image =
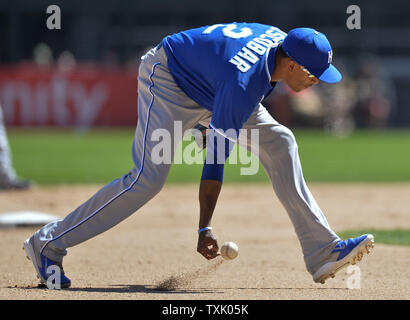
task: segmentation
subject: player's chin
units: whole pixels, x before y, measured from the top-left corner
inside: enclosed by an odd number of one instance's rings
[[[301,85],[297,87],[297,88],[293,91],[298,92],[308,89],[313,85],[311,84],[307,84],[309,85]]]
[[[305,88],[306,90],[306,87],[298,86],[291,86],[291,89],[295,92],[300,92],[304,90]]]

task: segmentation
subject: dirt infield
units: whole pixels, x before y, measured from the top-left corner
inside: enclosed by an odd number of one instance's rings
[[[315,284],[305,268],[299,244],[287,215],[268,184],[244,185],[224,185],[213,220],[214,231],[221,245],[224,241],[233,241],[238,244],[240,251],[238,258],[232,261],[223,261],[219,258],[209,262],[196,253],[198,213],[197,185],[166,185],[161,193],[137,213],[107,232],[68,250],[68,254],[64,261],[64,269],[72,281],[72,288],[55,292],[38,287],[33,266],[25,257],[22,247],[23,241],[34,232],[35,228],[9,229],[0,230],[0,299],[200,299],[261,299],[410,299],[410,247],[382,245],[376,242],[374,251],[359,263],[361,275],[360,290],[351,290],[347,288],[348,275],[344,269],[323,285]],[[410,184],[338,184],[310,184],[310,188],[334,230],[365,228],[410,228]],[[38,187],[26,192],[0,192],[0,213],[11,211],[29,210],[46,212],[63,217],[98,190],[99,186],[60,186],[56,187]]]

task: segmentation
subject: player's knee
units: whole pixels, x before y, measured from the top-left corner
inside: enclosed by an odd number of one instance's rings
[[[292,150],[297,147],[296,139],[294,135],[291,130],[283,126],[279,127],[281,128],[275,128],[274,132],[273,133],[274,138],[273,139],[273,143],[277,151],[281,151]]]
[[[291,148],[296,148],[297,146],[296,138],[295,137],[293,133],[290,129],[286,128],[285,127],[284,134],[284,140],[285,138],[290,149]]]
[[[155,195],[161,191],[164,185],[166,180],[166,176],[160,175],[156,172],[151,170],[142,170],[141,172],[135,168],[134,168],[127,173],[123,176],[124,184],[131,188],[134,190],[142,191],[148,195]]]

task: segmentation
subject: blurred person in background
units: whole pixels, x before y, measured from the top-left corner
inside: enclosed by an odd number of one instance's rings
[[[356,90],[357,100],[354,109],[354,115],[356,123],[359,128],[383,128],[388,126],[389,119],[393,109],[394,109],[396,98],[396,92],[395,87],[391,79],[386,72],[382,68],[381,64],[375,56],[366,55],[360,58],[358,64],[359,67],[355,76],[356,84]]]
[[[53,53],[51,49],[46,43],[40,42],[33,48],[33,52],[32,54],[34,63],[40,66],[50,66],[54,61],[53,57]]]
[[[65,49],[59,56],[56,62],[59,71],[63,72],[69,72],[75,68],[77,63],[75,58],[73,54],[70,51],[66,50]]]
[[[0,190],[23,190],[27,189],[31,187],[31,182],[19,179],[16,174],[15,170],[13,169],[10,150],[4,121],[3,112],[0,104]]]
[[[357,101],[357,92],[356,94],[357,86],[356,81],[350,76],[343,63],[339,62],[339,67],[344,75],[343,79],[338,86],[324,86],[320,84],[315,88],[320,95],[323,107],[323,126],[325,130],[337,136],[349,136],[356,127],[353,113],[355,105]]]

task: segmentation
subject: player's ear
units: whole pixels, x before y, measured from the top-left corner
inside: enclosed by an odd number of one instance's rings
[[[292,73],[293,72],[295,71],[296,65],[296,64],[293,60],[289,59],[287,67],[288,71]]]

